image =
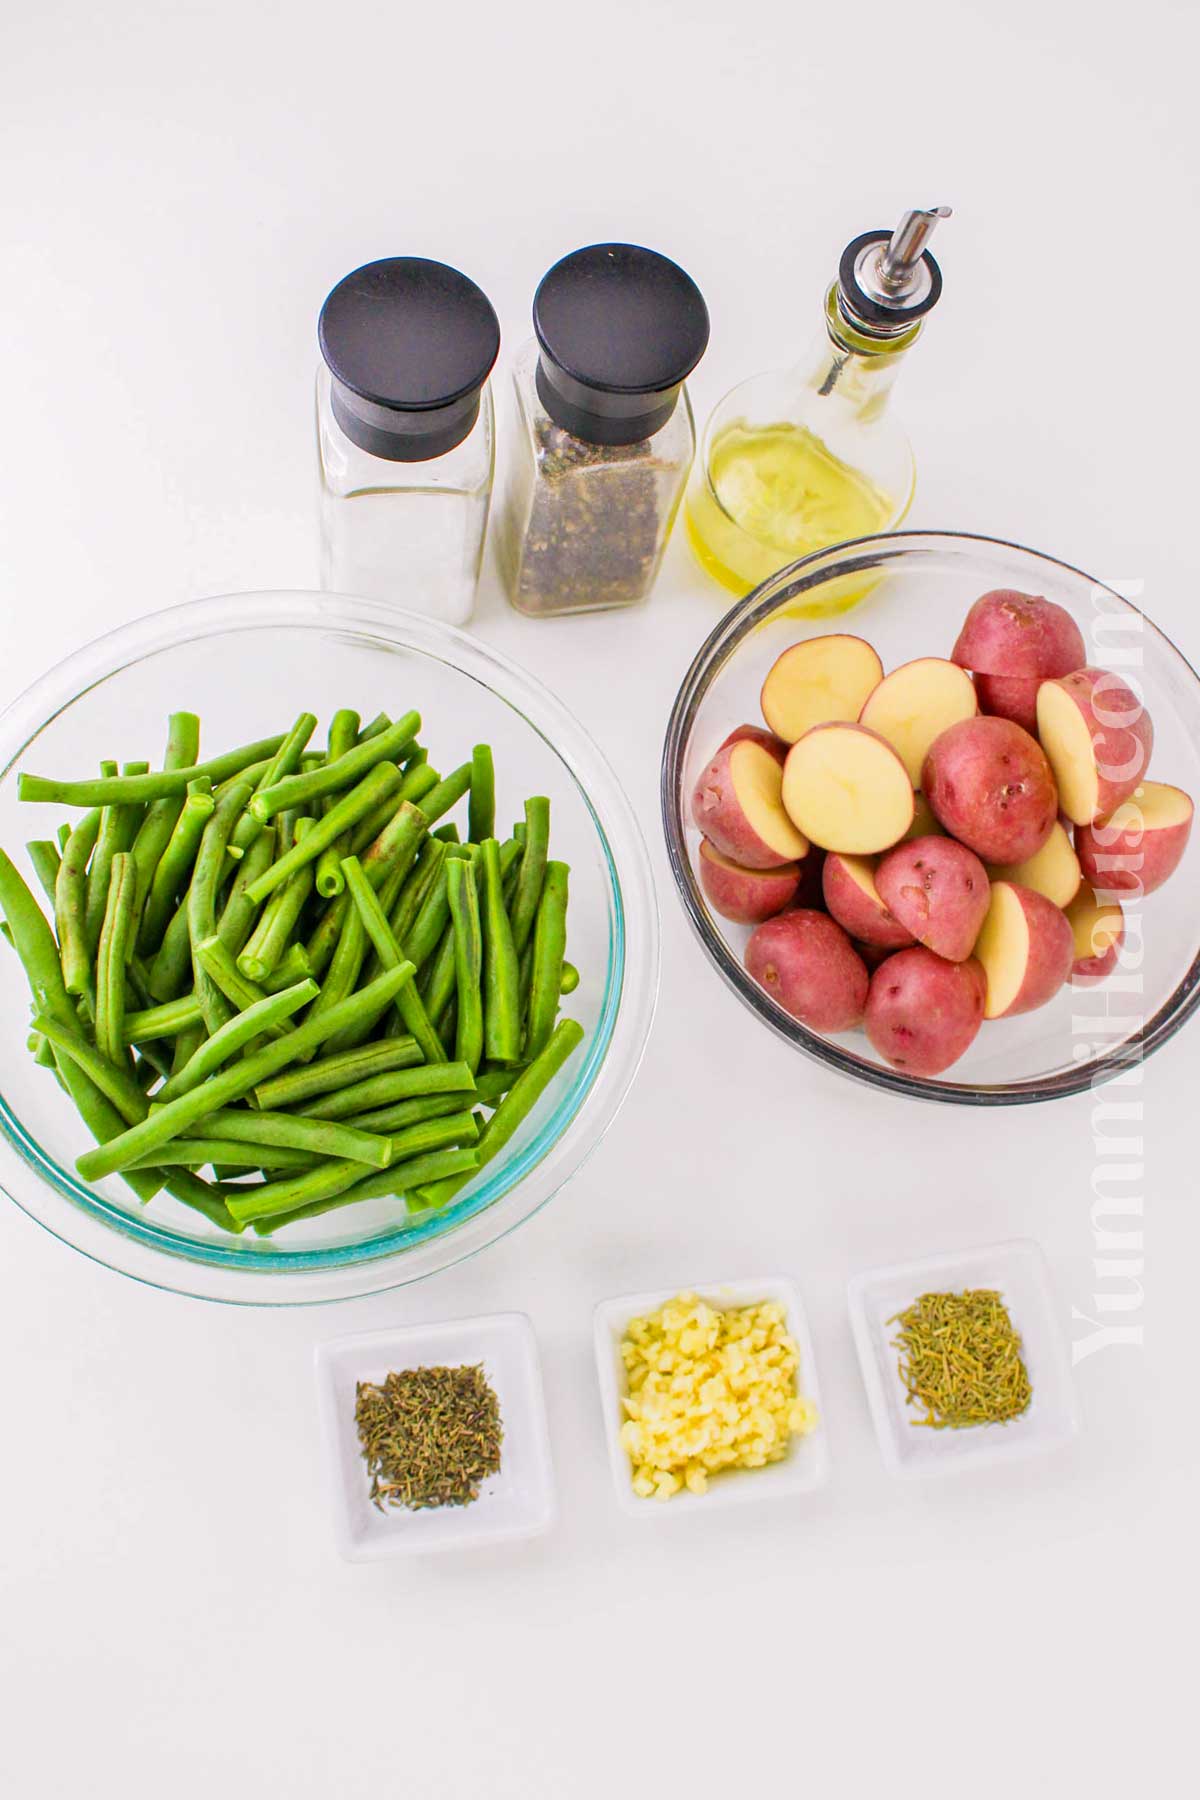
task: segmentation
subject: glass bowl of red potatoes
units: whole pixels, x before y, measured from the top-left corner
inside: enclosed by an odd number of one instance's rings
[[[962,534],[902,532],[844,543],[793,564],[735,605],[705,642],[681,685],[667,729],[660,794],[669,856],[684,906],[711,960],[738,997],[775,1033],[809,1056],[869,1084],[919,1098],[978,1105],[1032,1103],[1082,1091],[1129,1068],[1170,1039],[1200,1005],[1200,861],[1190,844],[1194,797],[1200,796],[1200,676],[1147,616],[1114,591],[1072,567],[1014,544]]]

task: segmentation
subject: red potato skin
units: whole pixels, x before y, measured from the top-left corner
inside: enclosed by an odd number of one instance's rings
[[[713,910],[725,919],[742,924],[758,924],[780,913],[794,899],[800,880],[800,864],[791,862],[775,869],[753,870],[738,865],[723,856],[706,840],[701,841],[698,864],[700,884]]]
[[[1099,955],[1076,958],[1072,965],[1070,979],[1072,986],[1087,987],[1094,986],[1105,979],[1117,965],[1125,937],[1124,916],[1117,935]]]
[[[974,678],[981,713],[1009,719],[1033,736],[1037,735],[1037,693],[1043,677],[1009,676],[978,674]]]
[[[862,1022],[870,979],[865,965],[841,927],[824,913],[809,909],[793,909],[757,927],[745,949],[745,965],[752,978],[794,1018],[814,1030],[833,1033],[849,1030]]]
[[[864,1023],[869,1041],[880,1056],[894,1068],[908,1074],[927,1077],[940,1074],[966,1052],[977,1035],[983,1016],[985,984],[982,968],[973,960],[949,962],[925,947],[919,946],[889,955],[872,976]]]
[[[1018,895],[1028,925],[1030,954],[1020,987],[1007,1008],[995,1017],[1006,1018],[1035,1010],[1055,998],[1070,976],[1074,960],[1074,933],[1065,912],[1035,890],[1011,882],[1012,890]]]
[[[1057,679],[1055,684],[1074,698],[1090,727],[1099,780],[1099,798],[1095,819],[1105,819],[1133,794],[1149,767],[1154,740],[1153,723],[1141,699],[1117,674],[1088,665]]]
[[[768,751],[782,767],[785,761],[790,746],[766,729],[750,724],[744,724],[735,728],[723,742],[719,748],[723,750],[740,741],[751,741]]]
[[[912,946],[915,940],[911,931],[898,921],[883,898],[876,905],[847,871],[844,860],[839,853],[828,853],[824,862],[822,888],[824,902],[830,914],[854,939],[885,951]]]
[[[971,606],[952,652],[951,660],[975,673],[992,676],[1045,678],[1064,675],[1086,663],[1086,648],[1081,633],[1070,613],[1053,601],[1017,590],[997,589],[982,596]]]
[[[947,832],[986,862],[1009,864],[1024,861],[1044,845],[1058,814],[1058,795],[1049,761],[1037,741],[1009,719],[981,716],[951,725],[934,742],[925,758],[920,785],[935,815]]]
[[[1177,825],[1145,831],[1126,829],[1103,821],[1076,828],[1076,851],[1085,881],[1097,891],[1116,894],[1149,895],[1163,885],[1177,869],[1189,843],[1192,821],[1192,816]]]
[[[700,776],[693,791],[692,808],[694,821],[708,841],[723,855],[744,868],[767,869],[782,867],[789,859],[781,856],[754,831],[738,800],[731,769],[731,758],[737,745],[728,743],[719,750]]]
[[[919,943],[949,961],[962,962],[970,956],[990,903],[990,885],[986,869],[974,853],[950,837],[928,836],[901,844],[883,856],[876,872],[876,887],[892,914]]]

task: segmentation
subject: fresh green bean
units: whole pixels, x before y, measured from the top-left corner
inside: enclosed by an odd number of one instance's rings
[[[188,923],[187,899],[185,895],[174,912],[149,967],[148,980],[151,997],[156,1001],[165,1003],[180,996],[192,971],[192,951]]]
[[[61,954],[63,977],[68,993],[87,998],[92,985],[92,957],[86,933],[86,868],[99,833],[101,814],[94,810],[85,814],[72,831],[63,854],[56,881],[55,900],[56,927]]]
[[[160,798],[150,804],[132,844],[136,876],[136,904],[139,914],[151,890],[154,874],[170,840],[184,803],[184,794]],[[168,738],[162,766],[168,770],[194,766],[199,756],[200,720],[194,713],[178,712],[171,715],[168,722]]]
[[[432,825],[454,806],[469,791],[471,783],[472,764],[465,763],[452,772],[421,798],[420,807],[428,823]]]
[[[412,805],[400,804],[388,823],[361,854],[361,863],[370,884],[377,892],[398,871],[402,880],[412,866],[426,834],[426,822],[422,813]],[[320,977],[333,954],[349,904],[349,897],[344,892],[327,909],[306,947],[315,974]]]
[[[89,1042],[80,1029],[46,1012],[35,1014],[33,1028],[54,1047],[72,1060],[94,1084],[117,1111],[125,1125],[132,1125],[144,1119],[149,1111],[147,1099],[123,1061],[115,1062],[103,1051]]]
[[[217,926],[217,935],[236,958],[241,951],[255,926],[261,908],[248,899],[246,891],[250,883],[274,861],[276,841],[275,826],[264,827],[246,851],[239,864]]]
[[[472,754],[468,812],[468,837],[471,842],[480,843],[494,836],[495,816],[495,777],[493,752],[488,744],[479,744],[474,747]]]
[[[291,1016],[314,999],[320,990],[315,982],[306,981],[256,1002],[236,1014],[200,1045],[182,1070],[171,1077],[156,1098],[162,1105],[189,1092],[229,1061],[262,1033]]]
[[[133,934],[137,878],[131,852],[119,851],[112,858],[108,902],[101,929],[95,971],[94,1029],[97,1047],[112,1064],[120,1066],[125,1056],[124,1037],[126,966]]]
[[[394,763],[420,727],[420,715],[412,711],[375,737],[348,750],[335,760],[327,760],[318,768],[286,778],[257,793],[251,803],[251,813],[264,824],[279,811],[289,807],[310,807],[316,799],[328,794],[355,789],[372,770],[383,763]],[[381,796],[373,794],[372,803]],[[397,788],[401,779],[397,770]]]
[[[165,1183],[166,1191],[182,1204],[200,1213],[212,1223],[235,1235],[240,1235],[246,1228],[232,1217],[218,1188],[183,1169],[173,1169],[168,1172]]]
[[[332,1092],[325,1092],[298,1108],[301,1116],[335,1120],[353,1117],[359,1113],[391,1105],[403,1099],[453,1092],[474,1095],[474,1082],[471,1072],[465,1063],[441,1063],[375,1073]]]
[[[238,969],[227,947],[215,935],[199,945],[196,955],[208,976],[232,1005],[232,1011],[242,1011],[268,997],[266,989],[244,977]],[[265,1036],[274,1040],[281,1040],[295,1029],[290,1021],[279,1021],[265,1032]]]
[[[74,827],[71,822],[65,822],[59,826],[57,833],[57,841],[60,854],[65,853],[67,843]]]
[[[151,955],[159,949],[196,856],[203,833],[215,806],[208,777],[187,788],[179,816],[152,876],[149,891],[144,903],[138,937],[138,949],[144,955]]]
[[[298,770],[306,746],[317,724],[316,716],[309,712],[301,712],[274,755],[265,765],[255,779],[254,790],[257,795]],[[231,851],[247,851],[263,827],[263,823],[248,808],[237,823],[230,844]]]
[[[243,780],[235,783],[222,795],[206,827],[197,856],[187,894],[187,912],[189,939],[192,947],[194,986],[209,1034],[214,1033],[230,1018],[230,1005],[221,989],[208,974],[196,954],[199,944],[216,933],[216,900],[225,865],[225,851],[235,825],[250,795],[250,785]]]
[[[313,865],[309,863],[300,868],[287,882],[270,896],[250,937],[237,955],[238,967],[245,976],[258,982],[266,981],[289,947],[292,934],[313,887]],[[306,816],[298,820],[296,842],[302,842],[315,821]],[[260,871],[256,870],[251,879],[255,879]]]
[[[313,1015],[322,1015],[345,1000],[358,986],[366,954],[367,940],[361,914],[352,905],[344,917],[341,935],[321,986],[321,992],[313,1008]],[[332,1049],[342,1049],[350,1046],[337,1044]]]
[[[56,845],[51,840],[31,840],[25,846],[39,883],[53,905],[57,875],[61,862],[61,855]]]
[[[430,1095],[404,1099],[368,1112],[351,1116],[345,1122],[359,1129],[390,1134],[399,1132],[413,1124],[454,1114],[462,1109],[464,1096],[461,1092]]]
[[[303,946],[298,943],[293,943],[272,971],[261,984],[266,992],[273,993],[304,979],[316,979]]]
[[[124,1035],[126,1045],[175,1036],[203,1021],[198,999],[193,994],[155,1007],[126,1012]]]
[[[311,1155],[357,1160],[378,1167],[386,1167],[392,1157],[392,1139],[390,1135],[371,1132],[341,1123],[304,1119],[291,1114],[262,1111],[244,1111],[228,1108],[218,1110],[203,1122],[204,1134],[243,1144],[297,1149]]]
[[[458,826],[453,821],[435,828],[430,835],[450,845],[458,845],[461,840]]]
[[[305,1067],[292,1069],[255,1089],[255,1101],[262,1110],[275,1111],[297,1105],[317,1095],[333,1092],[376,1075],[410,1067],[420,1061],[420,1051],[412,1040],[403,1038],[363,1046],[317,1059]]]
[[[223,1137],[198,1136],[179,1138],[153,1152],[147,1160],[157,1159],[157,1167],[183,1166],[195,1169],[210,1165],[239,1174],[246,1170],[303,1170],[315,1166],[312,1154],[306,1151],[279,1146],[243,1145]],[[144,1165],[140,1157],[131,1166],[136,1169]]]
[[[342,865],[344,879],[365,931],[373,944],[380,969],[396,968],[405,959],[406,950],[401,948],[391,930],[386,913],[367,879],[357,858],[347,857]],[[400,990],[395,1003],[407,1033],[415,1040],[428,1063],[442,1063],[445,1059],[444,1048],[429,1019],[415,983],[409,982]],[[419,968],[418,960],[415,954],[408,958]]]
[[[217,1108],[225,1107],[283,1069],[352,1020],[360,1008],[392,996],[412,974],[411,964],[386,974],[321,1017],[309,1018],[281,1040],[273,1041],[219,1072],[188,1094],[152,1112],[148,1119],[78,1159],[76,1167],[83,1178],[92,1180],[125,1167],[130,1160],[185,1133],[188,1127]]]
[[[332,844],[322,851],[316,866],[315,884],[318,892],[324,898],[333,898],[343,890],[344,882],[340,858],[350,850],[346,835]],[[328,761],[335,762],[356,746],[361,722],[359,714],[351,709],[342,709],[334,714],[330,724],[328,742]]]
[[[526,1065],[522,1064],[514,1067],[494,1068],[483,1067],[478,1071],[475,1078],[477,1099],[483,1104],[494,1108],[513,1086]]]
[[[580,980],[579,970],[571,962],[563,961],[560,985],[560,993],[564,996],[571,994],[578,988]]]
[[[548,852],[550,821],[550,800],[543,795],[526,799],[522,857],[511,909],[512,938],[518,957],[522,954],[532,933],[541,896]]]
[[[466,1146],[418,1156],[402,1164],[395,1164],[386,1171],[368,1176],[338,1196],[311,1204],[287,1215],[255,1221],[254,1228],[257,1235],[268,1236],[281,1229],[343,1206],[371,1199],[390,1197],[410,1192],[420,1184],[460,1175],[467,1180],[479,1163],[475,1147]]]
[[[274,755],[284,740],[277,736],[232,750],[208,761],[179,769],[77,781],[63,781],[22,773],[18,779],[18,799],[85,807],[100,807],[114,804],[143,803],[185,792],[193,780],[207,776],[215,786],[231,777],[243,774],[260,759]]]
[[[404,775],[400,791],[401,798],[412,804],[421,804],[423,810],[426,797],[438,787],[440,779],[438,772],[423,761],[409,766]]]
[[[322,1181],[321,1171],[264,1185],[261,1189],[246,1189],[246,1199],[231,1196],[228,1203],[233,1214],[247,1222],[297,1211],[301,1208],[332,1197],[365,1178],[361,1163],[326,1164]],[[479,1130],[471,1113],[462,1113],[441,1120],[430,1121],[388,1140],[394,1157],[412,1157],[473,1142]],[[339,1169],[346,1177],[345,1181],[336,1173]]]
[[[471,862],[455,860],[449,864],[449,899],[455,934],[455,958],[458,1017],[455,1051],[456,1060],[466,1063],[473,1072],[477,1069],[483,1053],[482,976],[482,937],[474,866]]]
[[[456,973],[455,952],[456,936],[452,921],[444,931],[433,957],[423,971],[421,991],[427,1012],[440,1034],[440,1024],[456,990]]]
[[[365,726],[359,731],[357,741],[362,743],[378,736],[389,727],[392,722],[390,716],[385,712],[380,712]]]
[[[400,780],[399,768],[392,762],[380,762],[370,769],[360,782],[341,797],[320,820],[314,822],[312,830],[286,855],[278,859],[248,890],[250,898],[259,903],[307,862],[315,863],[321,852],[367,812],[387,793],[395,790]]]
[[[107,900],[112,858],[116,851],[129,848],[128,830],[130,821],[137,817],[134,809],[113,806],[101,809],[99,832],[89,863],[86,881],[85,932],[90,956],[94,959]],[[119,772],[119,763],[105,758],[99,765],[101,776],[116,776]]]
[[[516,1063],[521,1056],[522,1022],[519,1000],[519,964],[505,905],[499,841],[490,836],[480,846],[480,860],[483,877],[483,949],[484,1049],[489,1060],[504,1063]]]
[[[484,1167],[509,1141],[530,1113],[550,1083],[584,1038],[583,1029],[575,1020],[565,1019],[558,1024],[543,1051],[524,1069],[482,1129],[478,1142],[479,1168]],[[465,1183],[466,1176],[448,1179],[417,1189],[417,1197],[430,1209],[443,1207]]]
[[[569,868],[564,862],[548,861],[535,929],[525,1048],[527,1058],[536,1058],[551,1038],[560,1002],[563,964],[565,952]]]

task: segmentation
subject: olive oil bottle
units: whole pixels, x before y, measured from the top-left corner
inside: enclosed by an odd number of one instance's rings
[[[941,294],[941,274],[925,243],[948,208],[907,212],[894,232],[870,231],[848,244],[826,297],[824,327],[816,352],[796,369],[763,373],[740,384],[713,410],[685,501],[691,546],[706,572],[741,596],[789,564],[831,544],[892,529],[903,520],[915,489],[912,447],[886,407],[899,367]],[[861,598],[867,586],[860,582],[833,596],[821,611],[843,610]]]

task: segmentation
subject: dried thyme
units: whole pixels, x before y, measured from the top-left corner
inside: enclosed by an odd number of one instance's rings
[[[911,1422],[937,1430],[1006,1422],[1023,1414],[1031,1403],[1032,1389],[1022,1356],[1022,1343],[997,1290],[971,1290],[960,1293],[927,1293],[887,1323],[902,1328],[893,1343],[900,1352],[899,1373],[905,1386],[908,1405],[922,1409],[924,1416]]]
[[[371,1479],[370,1498],[381,1512],[390,1504],[415,1510],[446,1505],[466,1505],[478,1498],[482,1482],[499,1470],[503,1432],[498,1401],[480,1365],[420,1368],[388,1373],[382,1384],[358,1382],[355,1415],[362,1451]]]

